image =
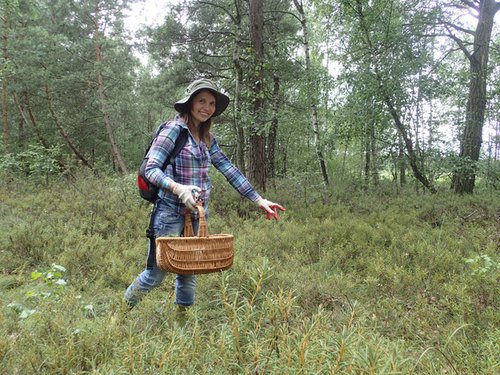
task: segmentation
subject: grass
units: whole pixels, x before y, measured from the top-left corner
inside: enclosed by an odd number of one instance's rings
[[[149,209],[136,195],[132,178],[99,179],[84,175],[76,182],[55,181],[42,185],[5,179],[0,186],[0,367],[5,374],[363,374],[497,374],[500,370],[499,258],[500,236],[500,197],[486,193],[461,197],[446,193],[432,195],[336,192],[320,201],[284,187],[268,197],[288,207],[278,222],[266,220],[251,203],[240,200],[220,178],[214,180],[215,197],[211,203],[209,228],[212,233],[234,233],[236,260],[230,272],[199,276],[195,306],[182,316],[173,307],[173,276],[148,295],[138,306],[126,314],[122,299],[124,290],[145,265],[145,233]]]

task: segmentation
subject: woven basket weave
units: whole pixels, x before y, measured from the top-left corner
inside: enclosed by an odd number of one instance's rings
[[[179,274],[200,274],[216,272],[226,270],[232,266],[234,255],[234,235],[224,234],[209,235],[204,210],[202,206],[196,206],[199,212],[199,222],[198,235],[194,236],[192,225],[189,212],[187,212],[185,216],[184,237],[158,237],[156,240],[156,256],[158,268],[171,272]]]

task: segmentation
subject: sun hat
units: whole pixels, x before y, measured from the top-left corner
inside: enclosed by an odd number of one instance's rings
[[[189,110],[188,105],[189,100],[197,93],[205,88],[213,93],[216,99],[216,109],[213,116],[217,116],[221,114],[227,107],[230,101],[229,97],[222,93],[217,86],[217,85],[208,79],[203,78],[194,81],[187,87],[184,98],[178,101],[174,104],[174,108],[180,113],[185,113]]]

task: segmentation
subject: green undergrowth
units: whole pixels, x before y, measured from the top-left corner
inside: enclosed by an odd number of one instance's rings
[[[2,181],[0,192],[0,368],[7,374],[420,374],[496,374],[500,369],[499,350],[500,334],[499,288],[500,200],[496,195],[457,196],[447,192],[432,195],[407,192],[396,195],[374,192],[333,194],[314,197],[284,187],[268,193],[265,197],[288,207],[278,221],[268,221],[251,202],[241,200],[221,178],[214,179],[214,196],[210,207],[209,232],[235,235],[235,263],[230,271],[198,277],[196,304],[183,315],[173,307],[173,276],[152,292],[133,310],[127,311],[122,300],[124,290],[145,265],[146,250],[145,231],[150,208],[137,197],[133,178],[100,178],[85,175],[73,181],[60,180],[38,185],[16,180]]]

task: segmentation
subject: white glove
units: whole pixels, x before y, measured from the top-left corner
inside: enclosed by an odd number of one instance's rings
[[[287,210],[285,208],[278,204],[269,201],[260,197],[256,202],[257,205],[262,209],[266,211],[266,218],[268,221],[272,215],[276,221],[278,218],[277,210],[283,211]]]
[[[195,206],[197,202],[197,197],[201,194],[201,189],[198,187],[193,185],[189,185],[175,184],[172,190],[172,193],[178,196],[181,201],[187,208],[191,210],[195,210]]]

